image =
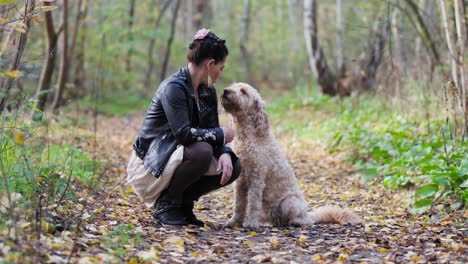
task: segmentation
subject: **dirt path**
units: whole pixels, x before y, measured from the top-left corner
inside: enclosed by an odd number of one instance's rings
[[[153,224],[150,210],[146,209],[122,178],[133,140],[141,123],[140,114],[121,118],[107,118],[99,121],[98,138],[100,143],[98,156],[105,159],[103,178],[105,189],[100,191],[82,190],[84,210],[83,225],[72,252],[57,248],[51,249],[50,256],[60,261],[71,255],[72,262],[121,262],[140,263],[145,261],[174,262],[228,262],[232,263],[261,262],[283,263],[287,262],[308,263],[361,262],[374,263],[391,262],[440,263],[467,262],[468,258],[466,212],[419,217],[408,214],[405,210],[403,202],[404,192],[391,192],[376,186],[370,187],[351,174],[352,166],[346,162],[343,153],[328,154],[326,146],[318,142],[299,141],[283,136],[279,140],[300,181],[300,185],[312,207],[328,204],[334,204],[355,209],[366,221],[365,225],[353,226],[329,225],[317,225],[299,228],[268,228],[255,232],[241,228],[229,229],[222,226],[231,216],[233,193],[230,187],[203,197],[197,204],[195,213],[210,225],[204,227],[162,228]],[[64,233],[60,239],[67,241],[73,235]]]

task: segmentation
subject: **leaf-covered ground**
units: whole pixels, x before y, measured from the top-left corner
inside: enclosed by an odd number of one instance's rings
[[[353,173],[352,165],[346,161],[346,153],[329,153],[326,144],[315,140],[296,139],[287,134],[278,135],[278,139],[294,169],[301,187],[310,203],[310,208],[327,204],[333,204],[353,208],[366,220],[365,224],[357,226],[339,225],[316,225],[297,228],[265,228],[255,232],[241,228],[231,229],[222,227],[232,214],[233,190],[228,187],[204,197],[196,204],[196,213],[200,219],[209,223],[204,227],[163,228],[153,223],[150,210],[144,207],[129,185],[125,183],[125,167],[131,151],[131,145],[140,125],[141,114],[124,117],[103,118],[99,120],[97,134],[97,156],[104,161],[102,175],[99,181],[103,188],[75,187],[81,198],[79,204],[69,204],[70,215],[76,215],[70,225],[78,225],[78,230],[74,232],[75,227],[59,232],[51,232],[42,238],[43,243],[37,244],[32,240],[23,245],[23,254],[39,255],[42,261],[61,263],[70,261],[74,263],[128,263],[156,262],[182,263],[215,262],[244,263],[248,262],[301,263],[367,262],[372,263],[392,262],[397,263],[452,263],[468,261],[468,246],[467,211],[446,212],[443,204],[432,213],[417,217],[406,212],[405,198],[406,191],[387,191],[379,185],[370,186]],[[82,143],[85,148],[92,149],[91,141]],[[84,132],[91,133],[93,128],[81,127]],[[21,256],[11,256],[7,258],[14,261]]]

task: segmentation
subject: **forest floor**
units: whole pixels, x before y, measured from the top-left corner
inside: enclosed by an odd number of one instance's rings
[[[79,204],[68,207],[78,215],[78,231],[63,231],[44,235],[42,246],[31,245],[47,262],[98,263],[140,263],[144,262],[181,263],[213,262],[246,263],[268,262],[273,263],[330,263],[341,262],[380,263],[384,262],[405,263],[462,263],[468,261],[468,245],[467,211],[444,212],[442,204],[437,212],[420,216],[408,214],[404,199],[407,192],[403,190],[388,191],[379,184],[371,185],[360,180],[359,174],[353,173],[353,166],[346,159],[346,153],[330,153],[326,144],[320,141],[293,138],[287,134],[277,135],[278,140],[294,170],[311,208],[329,204],[352,208],[365,219],[365,223],[357,226],[331,224],[281,228],[265,228],[254,231],[241,228],[227,228],[223,227],[232,213],[233,191],[230,186],[203,197],[196,204],[196,215],[208,224],[203,227],[192,226],[175,228],[160,227],[153,222],[150,210],[146,208],[125,181],[125,167],[131,151],[131,145],[141,123],[142,113],[119,117],[100,117],[97,128],[97,155],[103,162],[98,187],[75,186],[75,190],[81,198]],[[92,133],[91,128],[81,127],[83,133]],[[88,149],[92,144],[84,144]]]

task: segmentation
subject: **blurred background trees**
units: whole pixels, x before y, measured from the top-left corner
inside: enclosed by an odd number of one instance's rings
[[[200,0],[171,1],[167,0],[118,0],[110,2],[99,0],[38,0],[34,1],[2,0],[0,7],[1,60],[0,64],[2,109],[14,110],[24,98],[33,99],[38,113],[48,109],[56,111],[63,105],[88,98],[99,91],[100,100],[111,101],[124,95],[139,97],[150,97],[162,79],[186,64],[185,52],[196,30],[205,26],[227,40],[230,51],[225,72],[218,88],[235,81],[250,82],[265,94],[292,90],[306,92],[316,90],[329,95],[347,96],[357,92],[371,92],[386,96],[397,102],[416,97],[426,104],[440,99],[446,94],[453,96],[454,109],[466,118],[467,99],[464,62],[467,30],[466,0],[389,0],[385,1],[339,0],[334,1],[298,0],[252,0],[248,1]]]

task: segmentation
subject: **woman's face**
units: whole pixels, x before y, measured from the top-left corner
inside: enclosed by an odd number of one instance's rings
[[[208,73],[214,83],[216,83],[216,82],[220,76],[222,71],[223,71],[226,59],[225,60],[217,63],[216,64],[214,60],[210,60],[208,63]]]

